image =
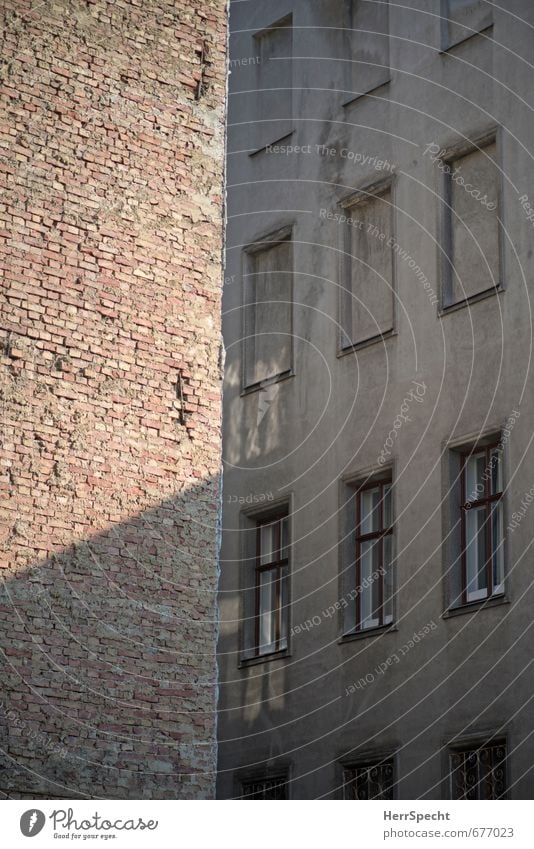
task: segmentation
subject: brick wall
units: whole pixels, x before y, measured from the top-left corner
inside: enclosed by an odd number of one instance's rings
[[[196,798],[213,796],[215,759],[215,648],[220,449],[220,318],[226,38],[226,0],[46,0],[32,10],[34,0],[4,0],[1,13],[4,36],[0,74],[0,265],[2,276],[0,400],[2,404],[0,586],[0,792],[14,796],[150,798]]]

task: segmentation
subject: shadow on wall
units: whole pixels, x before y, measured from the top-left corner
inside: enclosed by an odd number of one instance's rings
[[[213,798],[216,762],[216,657],[217,527],[208,524],[217,517],[219,481],[209,478],[150,509],[26,568],[12,571],[4,568],[0,599],[0,655],[2,688],[0,696],[0,796],[11,798]],[[24,539],[9,539],[6,548],[16,542],[23,549]]]

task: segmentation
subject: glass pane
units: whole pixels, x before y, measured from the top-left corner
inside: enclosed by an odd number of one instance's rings
[[[281,521],[281,558],[284,559],[288,557],[289,533],[289,527],[288,518],[284,517]]]
[[[379,615],[379,596],[380,582],[372,577],[373,572],[377,572],[379,563],[379,547],[382,543],[381,539],[362,542],[360,550],[361,554],[360,559],[360,628],[376,627],[380,624]]]
[[[269,523],[260,526],[260,564],[264,565],[274,561],[275,531],[276,523]]]
[[[485,497],[485,482],[483,478],[486,468],[486,452],[484,451],[473,455],[466,460],[466,471],[465,484],[466,490],[464,496],[466,502],[478,500]]]
[[[492,495],[502,492],[502,471],[501,452],[496,449],[491,450],[490,465],[491,473],[490,490]]]
[[[391,560],[392,556],[392,536],[391,534],[384,537],[383,544],[384,548],[383,557],[383,563],[385,574],[383,579],[384,583],[384,624],[390,624],[393,620],[393,573]]]
[[[384,487],[383,491],[384,493],[384,528],[389,528],[392,524],[392,498],[391,485],[389,484]]]
[[[277,569],[261,572],[259,578],[260,583],[259,600],[259,645],[258,650],[259,654],[266,654],[276,650],[276,609]]]
[[[493,567],[493,593],[504,593],[504,544],[503,521],[503,506],[501,501],[492,506],[491,515],[492,547]]]
[[[486,508],[483,506],[466,511],[466,553],[467,575],[467,600],[474,600],[486,597],[487,593],[486,564],[487,560],[486,547]]]
[[[288,569],[281,569],[281,611],[280,634],[279,650],[287,649],[288,645],[288,638],[289,604],[289,586]]]
[[[379,530],[380,510],[380,487],[364,490],[360,496],[360,506],[361,512],[360,529],[359,533],[362,535]]]

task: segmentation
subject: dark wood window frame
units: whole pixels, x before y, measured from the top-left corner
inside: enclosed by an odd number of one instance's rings
[[[288,634],[286,633],[285,641],[286,645],[281,648],[283,616],[288,614],[283,610],[282,599],[282,592],[283,570],[289,571],[289,550],[286,557],[282,557],[282,522],[289,519],[287,511],[283,511],[267,518],[257,520],[256,527],[255,590],[254,616],[255,620],[254,631],[255,636],[254,643],[254,658],[263,658],[278,653],[286,651],[288,646]],[[268,652],[261,652],[260,637],[260,618],[261,614],[260,603],[260,576],[267,571],[276,571],[276,602],[275,649]],[[274,559],[267,563],[261,564],[261,533],[262,527],[274,525],[274,540],[273,549]],[[289,540],[287,540],[287,549],[289,549]],[[288,630],[286,620],[286,631]],[[289,579],[286,574],[285,579]]]
[[[359,591],[356,598],[356,620],[353,633],[360,633],[373,628],[379,628],[391,625],[393,623],[384,621],[384,576],[383,572],[384,556],[384,538],[393,535],[394,527],[393,523],[388,527],[384,527],[384,511],[385,491],[388,486],[391,499],[392,477],[379,480],[371,481],[359,487],[356,493],[356,528],[355,543],[356,587]],[[376,580],[379,584],[379,624],[368,628],[362,627],[361,612],[362,591],[361,560],[361,543],[375,539],[383,541],[379,548],[379,558],[377,569],[379,576]],[[361,495],[368,490],[376,488],[380,488],[379,509],[379,530],[364,534],[360,534],[361,520]],[[393,519],[392,503],[391,505],[391,518]]]
[[[503,500],[504,493],[503,488],[495,494],[491,494],[491,452],[498,450],[501,475],[503,475],[502,460],[502,452],[497,441],[487,445],[460,452],[461,462],[460,480],[461,484],[460,512],[461,516],[461,596],[463,605],[475,603],[480,600],[468,600],[467,595],[468,586],[467,565],[467,512],[485,506],[485,520],[484,525],[485,531],[486,561],[485,565],[487,586],[488,590],[485,599],[495,598],[503,595],[505,591],[494,592],[493,568],[495,554],[492,543],[491,535],[492,531],[491,516],[492,505]],[[476,500],[470,500],[466,488],[466,469],[467,463],[473,456],[485,451],[485,470],[490,472],[486,475],[484,496]]]
[[[449,781],[449,795],[451,799],[493,800],[507,798],[507,761],[508,755],[506,738],[496,738],[490,740],[454,745],[449,747],[448,755]],[[481,775],[481,758],[488,752],[488,761],[485,775]],[[455,788],[455,777],[460,774],[460,786]],[[479,795],[485,786],[489,793],[484,796]],[[470,777],[477,778],[475,782],[470,782]]]

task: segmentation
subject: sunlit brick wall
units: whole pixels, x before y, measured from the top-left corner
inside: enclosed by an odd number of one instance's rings
[[[226,39],[225,0],[60,0],[36,5],[30,0],[8,0],[2,4],[0,159],[1,376],[0,397],[2,406],[0,664],[0,792],[14,796],[196,798],[213,796],[215,760],[215,658],[220,449],[220,318]]]

